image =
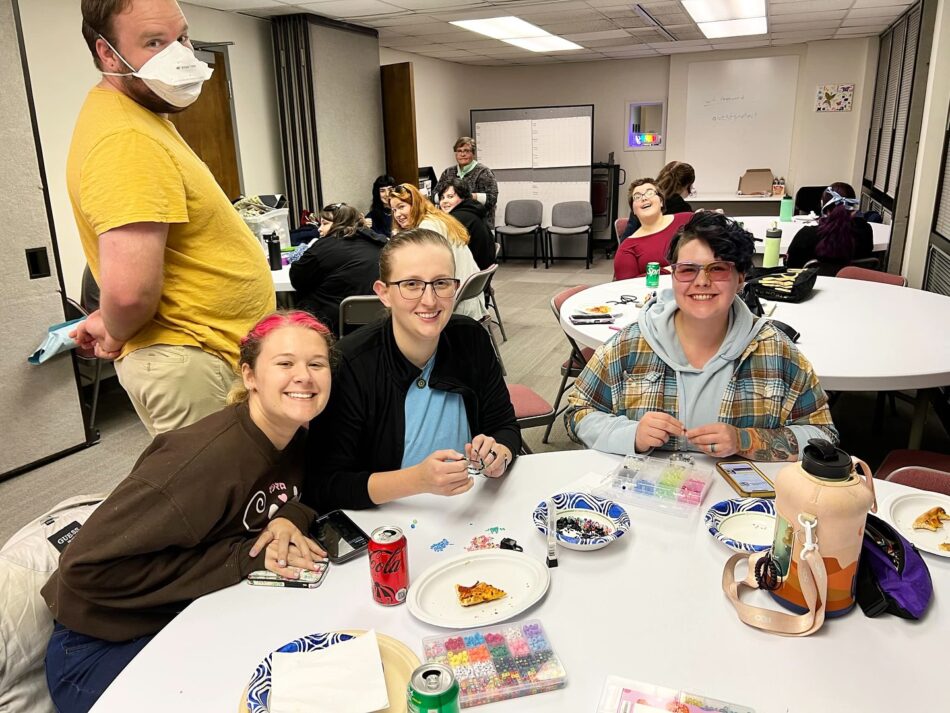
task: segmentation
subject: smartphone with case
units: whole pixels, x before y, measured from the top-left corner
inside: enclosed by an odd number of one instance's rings
[[[569,320],[576,325],[601,324],[611,324],[614,322],[614,318],[610,316],[599,316],[589,317],[574,315],[570,315]]]
[[[310,528],[310,535],[327,553],[329,560],[333,563],[342,563],[354,558],[367,550],[369,538],[364,531],[341,510],[335,510],[318,517]]]
[[[325,577],[329,565],[325,562],[317,562],[317,571],[301,570],[299,578],[295,579],[286,578],[268,570],[258,570],[250,573],[247,578],[249,584],[257,586],[285,587],[294,588],[314,588],[319,587]]]
[[[774,484],[751,462],[744,460],[738,461],[724,461],[716,464],[717,469],[734,490],[744,497],[775,498]]]

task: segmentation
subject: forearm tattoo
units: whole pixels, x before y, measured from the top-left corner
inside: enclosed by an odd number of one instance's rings
[[[784,427],[775,429],[755,428],[738,428],[739,438],[739,448],[738,453],[749,460],[762,461],[793,461],[798,459],[799,447],[794,433],[789,428]]]

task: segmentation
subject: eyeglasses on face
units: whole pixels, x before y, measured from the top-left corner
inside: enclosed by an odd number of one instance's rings
[[[640,201],[646,199],[650,199],[657,196],[658,192],[654,189],[646,189],[646,190],[642,192],[636,192],[631,196],[634,201]]]
[[[699,273],[704,272],[709,281],[718,282],[725,281],[731,278],[735,264],[730,261],[715,261],[705,264],[700,264],[692,262],[678,262],[670,265],[673,276],[679,282],[691,282],[696,279]]]
[[[387,282],[388,286],[397,286],[400,294],[403,298],[410,300],[419,299],[423,296],[427,287],[431,286],[436,296],[444,298],[454,297],[460,284],[460,280],[455,278],[441,278],[431,281],[426,281],[415,279],[409,279]]]
[[[457,149],[455,149],[455,153],[458,154],[472,154],[473,152],[471,148],[467,147],[461,147]]]

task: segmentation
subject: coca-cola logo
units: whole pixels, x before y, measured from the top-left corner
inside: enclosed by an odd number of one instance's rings
[[[394,551],[377,550],[370,554],[371,571],[385,575],[392,574],[404,570],[404,548],[400,548]]]

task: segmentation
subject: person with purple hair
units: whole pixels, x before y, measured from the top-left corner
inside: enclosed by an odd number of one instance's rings
[[[821,216],[816,225],[806,225],[797,232],[789,247],[785,266],[798,269],[814,258],[825,264],[843,266],[854,260],[869,257],[873,250],[873,238],[871,226],[866,220],[854,214],[859,202],[852,187],[845,182],[835,182],[824,190],[821,200]]]

